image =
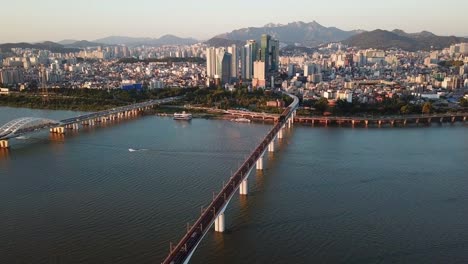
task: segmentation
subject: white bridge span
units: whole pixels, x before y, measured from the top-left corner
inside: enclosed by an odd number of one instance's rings
[[[28,117],[22,117],[24,118],[19,118],[11,121],[7,123],[0,127],[0,139],[4,139],[13,137],[21,135],[21,134],[33,131],[37,129],[41,129],[52,126],[60,124],[60,122],[53,120],[44,118]]]

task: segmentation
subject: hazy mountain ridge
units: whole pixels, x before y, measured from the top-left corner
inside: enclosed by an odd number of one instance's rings
[[[167,45],[190,45],[198,43],[199,41],[195,39],[191,38],[182,38],[172,35],[168,34],[160,37],[161,38],[137,37],[115,36],[111,36],[95,40],[94,42],[106,44],[111,45],[126,45],[130,46],[135,45],[147,45],[152,46],[152,45],[156,46]]]
[[[236,40],[232,40],[223,38],[214,37],[203,43],[211,47],[225,47],[233,45],[241,46],[245,45],[245,41]]]
[[[228,33],[217,35],[216,38],[245,41],[250,39],[259,40],[262,34],[268,34],[279,40],[281,42],[291,44],[299,43],[299,44],[311,46],[315,46],[326,43],[344,40],[354,35],[362,32],[361,30],[347,31],[342,30],[335,27],[325,27],[315,21],[308,23],[300,21],[286,24],[287,25],[270,23],[262,27],[253,27],[238,29]]]
[[[378,29],[373,31],[365,32],[353,36],[342,42],[345,44],[361,48],[371,48],[382,49],[397,48],[409,51],[440,49],[446,48],[454,44],[462,42],[468,42],[467,38],[451,36],[438,36],[428,31],[424,31],[417,33],[407,33],[402,30],[398,29],[391,31]]]
[[[34,49],[44,50],[48,50],[55,53],[65,53],[76,52],[80,51],[80,49],[69,47],[67,47],[58,43],[53,42],[49,41],[44,41],[46,42],[36,43],[28,43],[24,42],[16,43],[10,43],[0,44],[0,49],[3,50],[10,50],[13,48]]]

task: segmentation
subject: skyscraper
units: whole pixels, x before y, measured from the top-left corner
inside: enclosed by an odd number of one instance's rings
[[[239,54],[237,46],[235,44],[230,47],[228,47],[228,53],[232,54],[231,55],[231,76],[232,78],[236,78],[238,77],[239,69]]]
[[[261,46],[259,50],[258,59],[263,62],[265,63],[265,72],[268,73],[277,71],[279,67],[278,68],[279,60],[279,41],[271,38],[271,36],[266,34],[263,34],[261,38]]]
[[[231,78],[231,77],[232,55],[225,50],[224,48],[220,48],[216,50],[216,76],[220,79],[222,84],[229,83]]]
[[[207,70],[207,76],[210,78],[214,78],[214,77],[216,73],[216,60],[217,56],[216,55],[216,51],[214,47],[209,47],[206,52]]]
[[[268,71],[270,68],[271,59],[270,58],[270,44],[271,36],[266,34],[263,34],[261,37],[261,44],[258,57],[260,61],[264,62],[265,66],[265,72],[269,72]]]
[[[241,66],[242,78],[247,79],[252,79],[253,75],[253,64],[256,59],[257,48],[257,44],[255,40],[249,40],[246,45],[242,48],[241,53]]]

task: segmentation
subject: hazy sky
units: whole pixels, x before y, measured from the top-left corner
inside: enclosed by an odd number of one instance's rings
[[[0,43],[8,42],[74,39],[83,39],[92,40],[112,35],[143,37],[158,37],[165,34],[172,34],[184,37],[193,37],[199,39],[207,39],[218,34],[249,26],[262,26],[268,23],[286,23],[296,21],[309,22],[315,20],[325,26],[335,26],[345,30],[360,29],[371,30],[379,28],[391,30],[397,28],[410,32],[426,30],[442,35],[468,36],[468,0],[462,0],[329,0],[294,0],[290,1],[264,0],[154,0],[40,0],[1,0]]]

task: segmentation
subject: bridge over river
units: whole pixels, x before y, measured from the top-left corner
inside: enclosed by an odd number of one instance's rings
[[[172,97],[168,98],[148,101],[97,112],[87,114],[58,121],[44,118],[25,117],[16,119],[9,122],[0,127],[0,148],[8,148],[9,144],[8,140],[14,138],[30,133],[42,130],[49,129],[51,133],[63,134],[67,128],[77,130],[79,125],[86,126],[92,126],[99,122],[106,122],[109,120],[114,120],[130,116],[135,116],[141,111],[146,110],[156,105],[167,103],[180,99],[182,97]]]
[[[230,201],[238,189],[241,195],[247,195],[248,191],[248,177],[255,166],[257,170],[263,170],[263,160],[266,151],[271,152],[275,152],[275,139],[279,139],[283,138],[283,129],[293,124],[297,108],[299,104],[299,99],[293,95],[287,94],[294,99],[293,103],[287,107],[281,115],[277,118],[274,126],[255,149],[247,158],[234,174],[230,178],[213,200],[203,211],[200,216],[175,247],[171,247],[169,254],[162,263],[167,264],[171,264],[188,263],[196,249],[206,234],[214,224],[216,232],[225,232],[225,217],[224,212]]]

